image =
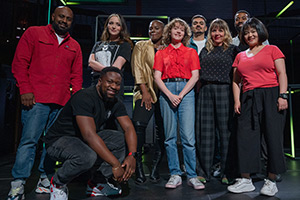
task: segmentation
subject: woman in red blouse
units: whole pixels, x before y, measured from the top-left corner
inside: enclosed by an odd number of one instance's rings
[[[184,20],[177,18],[175,18],[165,27],[163,35],[163,43],[168,45],[164,50],[160,50],[155,54],[154,69],[154,75],[155,81],[162,92],[160,99],[160,104],[163,120],[165,135],[165,145],[167,154],[169,170],[170,170],[171,176],[165,187],[168,188],[175,188],[182,184],[181,173],[178,156],[177,147],[177,128],[179,123],[179,130],[183,148],[184,162],[188,179],[188,184],[197,189],[203,189],[204,185],[197,179],[196,171],[195,132],[194,128],[195,122],[195,101],[193,88],[199,77],[200,64],[197,52],[193,49],[187,47],[191,34],[190,28]]]

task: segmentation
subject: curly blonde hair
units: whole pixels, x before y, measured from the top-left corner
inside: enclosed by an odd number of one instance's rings
[[[176,26],[174,25],[177,23],[181,24],[180,25],[185,27],[185,33],[183,38],[182,41],[181,41],[184,46],[188,46],[190,41],[191,33],[191,31],[189,25],[183,20],[179,18],[175,18],[165,26],[163,33],[162,43],[165,45],[169,45],[171,42],[171,29]]]
[[[214,28],[215,30],[215,28],[224,30],[224,38],[223,45],[224,51],[227,50],[230,45],[232,41],[232,37],[227,24],[225,21],[219,18],[217,18],[212,21],[210,26],[209,29],[207,37],[206,48],[207,49],[209,53],[215,48],[213,38],[212,40],[211,33]]]
[[[105,22],[104,27],[103,33],[102,33],[101,37],[101,41],[109,41],[110,39],[110,34],[108,30],[108,26],[109,20],[113,17],[117,17],[119,20],[121,24],[120,39],[118,43],[123,43],[124,41],[128,42],[131,46],[132,49],[133,45],[133,44],[130,38],[129,34],[127,30],[127,26],[125,21],[123,17],[120,14],[114,13],[110,15]]]

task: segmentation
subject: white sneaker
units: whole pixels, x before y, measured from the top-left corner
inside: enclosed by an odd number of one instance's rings
[[[60,186],[59,188],[54,184],[53,184],[51,180],[50,191],[51,191],[50,196],[50,200],[68,200],[68,190],[66,186],[64,185],[65,186]]]
[[[268,196],[274,196],[278,191],[276,184],[276,182],[272,182],[272,181],[268,179],[264,179],[265,182],[260,192],[262,194]]]
[[[171,188],[173,189],[177,187],[182,184],[182,180],[180,176],[178,175],[172,175],[168,181],[165,186],[165,188]]]
[[[197,190],[206,188],[205,187],[204,184],[200,181],[199,181],[197,177],[192,178],[188,179],[187,185],[188,184],[190,186],[191,186],[195,189]]]
[[[11,184],[11,189],[8,195],[7,200],[23,200],[25,199],[24,190],[24,182],[21,180],[15,180],[17,181],[12,181]]]
[[[237,193],[250,192],[255,190],[255,188],[252,182],[252,179],[242,178],[238,178],[237,180],[236,178],[236,183],[227,187],[228,191],[232,192],[233,193]]]
[[[50,182],[48,178],[39,178],[39,179],[35,192],[39,194],[43,194],[42,193],[46,194],[50,193]]]

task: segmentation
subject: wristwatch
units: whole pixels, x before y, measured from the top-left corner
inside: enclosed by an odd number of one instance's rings
[[[284,99],[287,100],[288,100],[288,94],[284,93],[280,93],[279,96],[279,97]]]
[[[136,160],[137,156],[137,152],[129,152],[128,156],[133,156]]]

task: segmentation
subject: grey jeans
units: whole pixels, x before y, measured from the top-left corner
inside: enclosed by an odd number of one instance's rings
[[[50,158],[50,159],[63,162],[62,166],[56,172],[53,177],[54,182],[59,185],[63,185],[68,183],[76,177],[92,168],[97,163],[97,168],[92,176],[99,179],[99,177],[108,178],[112,176],[112,170],[110,164],[105,162],[98,156],[94,150],[90,148],[87,144],[83,142],[80,138],[68,136],[64,136],[60,138],[47,148],[47,156],[46,160]],[[124,135],[122,132],[113,130],[104,130],[97,133],[102,139],[107,147],[120,162],[124,161],[125,155],[125,144]]]

